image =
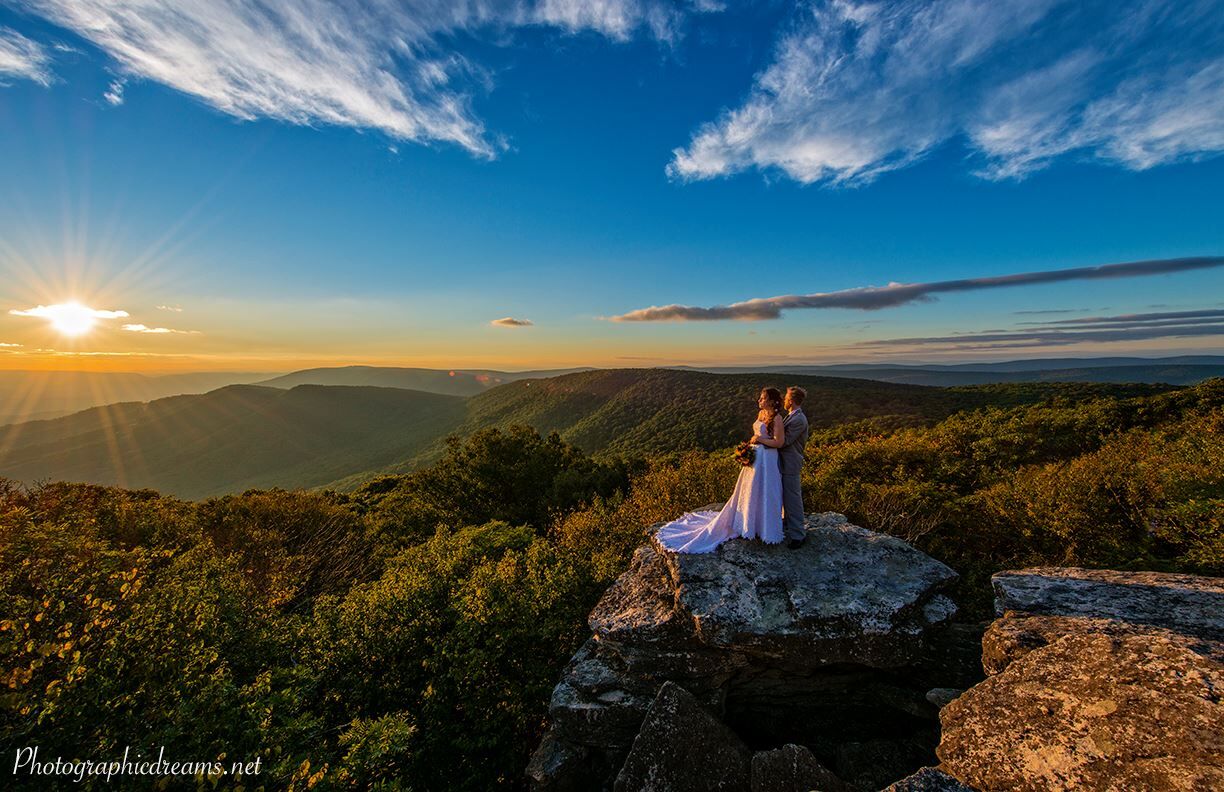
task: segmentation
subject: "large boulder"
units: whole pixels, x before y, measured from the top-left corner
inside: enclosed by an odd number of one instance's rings
[[[731,730],[702,708],[694,697],[678,685],[668,682],[661,687],[650,708],[614,785],[615,792],[742,792],[749,788],[751,752]]]
[[[1101,570],[1038,568],[998,573],[993,579],[999,617],[984,634],[982,661],[988,678],[941,708],[942,736],[938,752],[941,770],[983,790],[1110,789],[1191,790],[1224,788],[1224,641],[1224,580],[1187,575]]]
[[[977,632],[961,635],[950,627],[956,607],[944,592],[957,576],[951,569],[898,539],[849,524],[843,515],[828,513],[808,516],[808,541],[798,550],[735,539],[706,555],[679,555],[662,548],[653,539],[635,552],[628,570],[607,590],[588,618],[593,635],[569,663],[552,697],[549,716],[555,739],[596,749],[600,756],[626,755],[631,746],[641,760],[641,730],[661,688],[671,684],[688,692],[702,709],[751,739],[753,749],[769,749],[791,743],[816,747],[826,767],[838,762],[864,777],[887,757],[900,776],[933,759],[938,708],[924,697],[932,686],[964,686],[963,674],[941,673],[942,658],[963,655],[962,644],[975,644]],[[536,769],[563,768],[554,760],[572,755],[555,745],[541,755]],[[546,789],[552,776],[540,772],[534,786]],[[592,789],[607,781],[592,777]]]
[[[1067,635],[1042,648],[1029,652],[942,708],[943,737],[937,752],[942,769],[968,784],[986,790],[1114,789],[1159,791],[1224,789],[1224,665],[1189,648],[1185,643],[1157,633],[1122,635],[1089,632]]]
[[[792,744],[788,744],[776,749],[757,752],[751,759],[751,792],[849,792],[850,788],[837,776],[821,764],[806,747]]]
[[[957,578],[955,571],[898,539],[849,524],[843,515],[829,513],[808,519],[808,540],[797,552],[780,545],[735,540],[708,554],[675,554],[654,546],[669,575],[674,608],[660,610],[656,578],[628,584],[641,595],[615,598],[611,604],[622,619],[627,609],[640,617],[634,621],[636,630],[664,631],[676,620],[685,621],[689,633],[705,646],[771,656],[803,654],[811,664],[852,662],[876,667],[901,666],[916,659],[925,627],[946,621],[956,612],[955,604],[937,593]],[[592,614],[592,628],[602,639],[623,640],[623,631],[606,628],[610,621],[602,601]]]

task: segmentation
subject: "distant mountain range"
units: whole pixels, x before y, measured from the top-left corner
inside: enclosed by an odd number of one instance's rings
[[[728,447],[745,438],[755,410],[755,396],[763,385],[800,384],[810,392],[806,411],[817,429],[871,419],[881,428],[928,423],[965,408],[1026,403],[1057,395],[1075,398],[1099,394],[1140,395],[1164,390],[1164,386],[1027,383],[969,388],[934,388],[857,379],[788,374],[781,378],[759,373],[720,374],[662,369],[597,370],[505,383],[470,397],[386,387],[300,384],[290,388],[248,385],[229,386],[207,393],[93,408],[69,416],[0,427],[0,476],[22,481],[63,480],[114,484],[195,498],[259,487],[352,487],[382,472],[405,472],[440,455],[447,434],[465,435],[483,428],[527,424],[543,432],[555,431],[588,452],[633,455]]]
[[[471,396],[502,384],[523,379],[550,377],[591,369],[578,368],[513,372],[490,370],[441,370],[417,368],[347,366],[345,367],[308,369],[261,381],[257,384],[280,388],[291,388],[302,384],[325,385],[353,385],[400,388],[450,395]]]
[[[259,487],[307,488],[324,485],[362,470],[388,466],[420,452],[459,424],[466,414],[463,398],[394,388],[301,385],[290,390],[235,384],[205,394],[170,397],[146,403],[124,403],[95,408],[61,418],[23,423],[0,429],[0,476],[24,481],[61,480],[114,484],[134,488],[149,488],[186,497],[201,497]]]
[[[260,373],[212,372],[154,376],[126,373],[0,371],[0,425],[67,415],[87,408],[122,402],[147,401],[175,395],[204,393],[231,384],[257,384],[286,389],[302,384],[389,387],[460,396],[473,396],[508,383],[594,370],[588,367],[514,372],[479,369],[434,369],[391,367],[347,366],[303,370],[281,375]],[[1098,358],[1053,358],[986,363],[944,364],[852,364],[737,367],[674,367],[678,369],[732,374],[758,372],[867,379],[893,383],[941,386],[984,384],[995,382],[1141,382],[1185,385],[1224,375],[1224,354],[1160,358],[1120,357]]]
[[[1152,359],[1132,357],[1044,359],[983,363],[948,364],[900,364],[878,365],[863,364],[766,366],[749,368],[719,367],[692,369],[719,373],[753,371],[854,377],[896,383],[942,386],[1019,382],[1087,382],[1110,383],[1140,382],[1188,385],[1224,375],[1224,356],[1203,355]]]
[[[135,373],[66,371],[14,371],[0,371],[0,426],[19,421],[50,418],[69,414],[92,407],[129,401],[148,401],[176,395],[204,393],[226,385],[250,383],[269,378],[268,373],[206,372],[153,376]]]
[[[132,373],[28,371],[0,371],[0,425],[63,416],[93,407],[132,401],[144,402],[176,395],[201,394],[232,384],[259,384],[282,389],[304,384],[389,387],[460,396],[469,396],[518,379],[554,376],[588,369],[577,368],[515,372],[488,370],[439,370],[414,368],[347,366],[331,368],[315,368],[279,375],[266,373],[210,372],[152,376]]]

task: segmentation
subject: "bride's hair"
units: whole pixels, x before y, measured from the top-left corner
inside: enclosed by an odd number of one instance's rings
[[[781,412],[783,404],[783,397],[781,392],[776,388],[770,387],[762,390],[762,394],[766,396],[766,406],[758,413],[758,420],[764,421],[766,430],[772,435],[773,419]]]

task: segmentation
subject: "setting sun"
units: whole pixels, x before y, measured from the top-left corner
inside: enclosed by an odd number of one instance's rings
[[[67,336],[79,336],[92,329],[96,321],[93,311],[77,303],[68,303],[51,307],[55,310],[48,316],[53,328],[60,333]]]
[[[67,337],[77,337],[89,332],[95,325],[98,319],[114,319],[130,316],[126,311],[99,310],[83,305],[75,300],[67,302],[21,310],[9,310],[12,315],[47,319],[54,330]]]

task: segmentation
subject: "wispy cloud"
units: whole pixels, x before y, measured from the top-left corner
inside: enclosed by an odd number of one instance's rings
[[[0,348],[18,348],[23,346],[17,343],[12,343],[0,342]]]
[[[37,43],[8,28],[0,27],[0,86],[11,79],[27,79],[43,85],[50,85],[52,78],[50,67],[51,59],[44,48]]]
[[[994,330],[937,336],[893,338],[860,342],[852,347],[863,349],[886,347],[892,349],[917,348],[953,349],[963,351],[999,350],[1092,343],[1129,342],[1176,338],[1224,336],[1224,310],[1204,310],[1200,311],[1171,312],[1089,317],[1044,323],[1025,323],[1040,326],[1014,330]]]
[[[183,311],[182,307],[177,305],[172,306],[170,305],[158,305],[157,308],[159,310],[171,312],[180,313]]]
[[[126,85],[126,81],[122,79],[118,79],[111,82],[107,90],[103,95],[104,99],[113,106],[118,106],[124,103],[124,92]]]
[[[511,317],[505,317],[493,320],[489,324],[495,327],[511,328],[515,328],[533,326],[533,321],[526,319],[519,319]]]
[[[932,301],[937,294],[1070,281],[1122,278],[1166,274],[1224,266],[1224,256],[1139,261],[1095,266],[913,284],[893,283],[883,287],[870,286],[830,292],[753,299],[724,306],[702,307],[679,305],[656,306],[640,309],[611,318],[619,322],[705,321],[728,320],[755,321],[781,318],[782,311],[791,309],[834,308],[877,310],[917,302]]]
[[[27,309],[12,309],[7,312],[14,316],[40,318],[55,320],[70,314],[76,316],[85,316],[95,319],[110,319],[125,318],[129,316],[128,312],[121,310],[95,309],[73,303],[67,304],[41,305]]]
[[[1020,325],[1080,330],[1127,329],[1138,327],[1181,326],[1224,323],[1224,310],[1206,309],[1207,310],[1156,313],[1128,314],[1114,316],[1088,317],[1047,322],[1025,322]]]
[[[1142,0],[1128,4],[1104,0],[903,0],[887,4],[831,0],[801,4],[792,28],[780,38],[772,63],[758,75],[744,103],[697,130],[687,147],[676,149],[667,172],[679,179],[713,178],[753,168],[777,169],[799,182],[857,183],[909,164],[951,139],[963,139],[980,162],[976,173],[987,178],[1019,178],[1072,151],[1134,169],[1224,151],[1224,18],[1218,0]]]
[[[189,330],[180,330],[163,327],[152,327],[137,323],[122,325],[122,330],[130,332],[150,334],[199,334],[199,331]]]
[[[224,112],[242,119],[270,118],[297,124],[326,124],[378,130],[400,141],[453,143],[478,156],[492,157],[501,146],[471,110],[470,95],[488,84],[485,71],[449,46],[453,34],[546,25],[570,32],[590,30],[622,41],[640,27],[663,39],[673,37],[679,10],[661,0],[494,0],[483,2],[353,0],[342,4],[316,0],[214,0],[186,3],[175,0],[19,0],[27,9],[77,33],[114,59],[125,76],[154,80],[191,95]]]

